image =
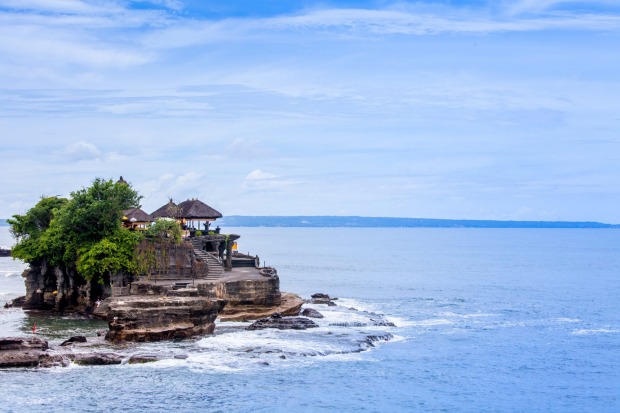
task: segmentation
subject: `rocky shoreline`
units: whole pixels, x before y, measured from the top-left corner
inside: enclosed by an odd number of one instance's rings
[[[83,366],[98,366],[147,363],[170,359],[188,359],[188,354],[174,354],[144,353],[135,343],[147,341],[200,338],[213,332],[218,310],[225,307],[226,301],[210,300],[199,297],[166,297],[160,296],[147,298],[138,296],[108,299],[98,307],[95,312],[98,317],[104,317],[108,320],[110,328],[109,332],[101,331],[94,337],[77,336],[71,337],[59,344],[53,345],[34,334],[29,337],[10,337],[0,338],[0,368],[44,368],[67,367],[73,364]],[[288,316],[275,312],[268,317],[260,318],[249,325],[238,327],[248,331],[269,329],[284,330],[305,330],[319,327],[311,318],[319,319],[324,317],[316,308],[306,308],[301,312],[301,304],[322,304],[333,308],[333,299],[324,294],[315,294],[311,300],[304,300],[292,294],[284,294],[290,298],[295,297],[296,314]],[[392,334],[373,334],[360,337],[355,348],[349,352],[358,352],[366,350],[381,341],[388,341],[393,338]],[[189,325],[184,322],[186,309],[195,316],[200,315],[193,325]],[[375,320],[370,312],[367,316],[372,326],[390,326],[385,321]],[[206,319],[201,318],[203,314],[208,314]],[[134,354],[130,349],[137,349]],[[256,349],[249,349],[251,354]]]

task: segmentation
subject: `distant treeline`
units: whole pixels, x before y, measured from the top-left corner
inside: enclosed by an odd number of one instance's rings
[[[364,227],[385,227],[389,228],[408,227],[447,228],[620,228],[620,225],[614,225],[595,222],[540,221],[504,221],[482,220],[463,220],[441,219],[370,217],[348,216],[227,216],[217,221],[219,225],[242,227]]]

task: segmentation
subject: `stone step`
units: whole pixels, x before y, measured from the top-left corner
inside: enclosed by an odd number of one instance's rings
[[[224,276],[224,269],[218,257],[201,249],[202,244],[200,240],[193,239],[189,241],[191,242],[197,259],[207,263],[208,272],[205,279],[210,280],[218,280]]]

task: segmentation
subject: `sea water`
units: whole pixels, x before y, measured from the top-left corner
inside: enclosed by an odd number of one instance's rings
[[[338,307],[311,306],[325,315],[317,328],[304,331],[244,331],[245,323],[218,323],[215,334],[192,341],[141,344],[114,350],[128,354],[157,352],[168,358],[153,364],[0,371],[0,410],[9,412],[122,411],[230,412],[347,411],[376,412],[456,411],[467,412],[620,412],[620,230],[608,229],[534,229],[224,228],[225,232],[240,233],[239,251],[259,254],[261,261],[278,269],[282,289],[307,297],[319,291],[338,298]],[[102,324],[68,317],[46,318],[13,309],[0,311],[1,335],[28,335],[34,321],[41,325],[40,334],[54,344],[75,333],[93,334]],[[23,282],[18,275],[24,264],[4,257],[0,261],[0,297],[23,293]],[[385,337],[369,345],[366,337]],[[183,361],[172,358],[178,354],[188,355]]]

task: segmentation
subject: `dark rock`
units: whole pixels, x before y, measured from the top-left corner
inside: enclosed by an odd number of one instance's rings
[[[292,329],[295,330],[304,330],[308,328],[315,328],[319,326],[308,318],[302,317],[284,317],[282,318],[265,318],[258,320],[246,328],[248,330],[259,330],[269,328],[274,328],[282,330]]]
[[[282,315],[280,313],[276,312],[271,315],[271,318],[276,319],[281,319],[282,317]]]
[[[396,325],[394,323],[383,320],[381,320],[371,319],[372,323],[373,326],[388,327],[396,327]]]
[[[72,355],[73,361],[76,364],[84,366],[91,366],[114,365],[121,364],[123,359],[121,355],[110,353],[92,353],[88,354],[78,354]]]
[[[333,302],[333,301],[338,299],[336,298],[331,298],[329,295],[321,293],[311,294],[311,299],[307,301],[309,302],[307,303],[316,304],[324,304],[330,306],[334,306],[338,305]]]
[[[129,360],[128,359],[128,364],[141,364],[159,361],[161,358],[154,354],[137,354],[132,356],[131,356]]]
[[[8,337],[4,338],[0,338],[0,352],[7,351],[26,351],[37,350],[44,351],[49,349],[48,342],[37,337]]]
[[[63,367],[69,367],[71,363],[70,358],[66,355],[53,355],[43,354],[40,358],[38,367],[44,368]]]
[[[214,322],[226,302],[205,297],[172,297],[122,296],[108,298],[95,310],[94,315],[108,320],[109,328],[106,339],[112,341],[132,341],[139,342],[184,339],[195,336],[212,333],[215,327]]]
[[[4,308],[21,307],[23,307],[25,302],[26,297],[24,296],[22,296],[14,299],[4,305]]]
[[[179,359],[184,360],[188,358],[188,355],[184,354],[179,354],[174,356],[174,359]]]
[[[73,337],[72,337],[60,344],[60,346],[66,346],[71,345],[75,343],[86,343],[87,341],[86,337],[82,336],[75,336]]]
[[[360,346],[362,347],[365,345],[368,347],[374,347],[375,343],[383,341],[384,342],[391,341],[389,340],[393,339],[393,335],[389,333],[388,334],[380,335],[371,335],[367,336]]]
[[[21,367],[38,367],[40,359],[48,348],[47,341],[34,337],[9,337],[7,338],[0,338],[0,368]]]
[[[367,327],[368,325],[367,323],[357,322],[338,322],[334,323],[330,323],[329,326],[342,327]]]
[[[307,308],[303,310],[304,311],[300,314],[303,316],[313,318],[324,318],[324,317],[321,313],[314,309]]]

